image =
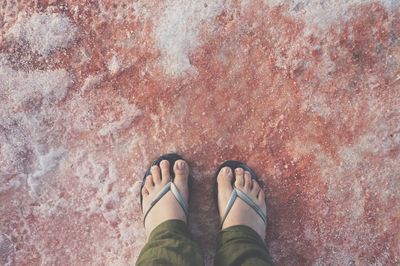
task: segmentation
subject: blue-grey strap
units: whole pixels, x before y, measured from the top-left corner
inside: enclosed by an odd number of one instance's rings
[[[146,211],[143,220],[145,220],[147,216],[150,211],[156,204],[167,192],[171,191],[174,196],[186,215],[187,218],[188,216],[188,206],[184,199],[183,198],[175,184],[171,181],[170,181],[155,195],[151,202],[149,207]]]
[[[264,223],[268,222],[267,221],[267,215],[262,210],[247,194],[236,188],[234,188],[229,199],[227,204],[225,208],[223,217],[221,221],[221,228],[234,203],[237,198],[238,197],[244,201],[247,204],[260,216]]]

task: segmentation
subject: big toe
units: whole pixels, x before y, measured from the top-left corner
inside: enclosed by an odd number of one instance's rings
[[[233,175],[232,170],[230,167],[223,167],[218,174],[217,178],[218,188],[218,189],[220,192],[225,194],[225,193],[229,194],[231,193],[233,189],[232,184]]]
[[[217,178],[218,192],[218,207],[221,213],[224,210],[226,205],[233,190],[232,182],[233,178],[233,173],[231,168],[229,167],[223,167],[218,174]]]
[[[181,183],[186,184],[188,179],[189,173],[189,168],[187,163],[183,160],[177,160],[174,165],[175,181],[175,183],[183,182]]]

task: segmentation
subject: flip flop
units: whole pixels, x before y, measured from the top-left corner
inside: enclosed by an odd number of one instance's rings
[[[143,213],[143,197],[141,191],[145,183],[147,176],[152,175],[150,170],[153,165],[158,165],[160,168],[160,163],[162,160],[166,160],[169,162],[170,172],[171,177],[169,182],[155,195],[150,204],[150,206],[144,215],[143,222],[145,220],[150,211],[156,204],[167,192],[171,191],[172,193],[183,210],[188,219],[189,213],[189,207],[183,198],[181,194],[176,186],[173,182],[175,177],[175,174],[173,170],[175,162],[178,160],[184,160],[180,155],[173,153],[169,153],[171,154],[166,154],[161,156],[152,162],[152,163],[146,172],[143,179],[140,192],[140,202],[142,211]],[[190,202],[191,180],[191,176],[189,172],[188,182],[189,194],[189,200]]]
[[[261,218],[266,225],[267,221],[267,214],[263,212],[261,208],[245,193],[234,186],[235,178],[233,178],[232,181],[233,190],[223,213],[223,214],[220,226],[222,227],[224,222],[232,207],[235,201],[238,197],[251,207]],[[234,173],[235,168],[242,168],[246,171],[250,172],[252,180],[255,180],[259,184],[261,183],[258,178],[255,172],[248,166],[244,163],[239,161],[229,160],[220,165],[215,174],[214,181],[214,200],[217,207],[218,213],[222,212],[218,208],[218,190],[217,177],[222,168],[226,167],[230,167]]]

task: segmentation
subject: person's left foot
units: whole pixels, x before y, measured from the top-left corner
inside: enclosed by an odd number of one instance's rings
[[[153,229],[163,222],[168,220],[177,219],[186,222],[187,218],[184,211],[175,198],[171,191],[168,191],[154,206],[150,211],[145,220],[145,227],[147,236],[149,236]],[[146,180],[141,192],[143,197],[143,211],[145,214],[150,205],[150,204],[153,199],[158,193],[170,180],[171,175],[169,169],[169,163],[167,159],[160,162],[160,168],[156,165],[151,167],[151,175],[147,176]],[[183,160],[177,160],[174,165],[174,169],[175,177],[173,182],[181,194],[186,203],[188,203],[189,195],[188,183],[189,173],[189,165]]]
[[[227,205],[233,191],[232,181],[235,177],[235,187],[247,195],[255,203],[259,206],[264,213],[266,213],[266,208],[265,195],[258,182],[252,179],[250,172],[246,171],[240,167],[235,169],[234,174],[230,167],[225,167],[220,170],[217,178],[218,188],[218,206],[222,220],[223,216],[222,210],[223,211]],[[266,225],[257,213],[245,202],[240,198],[236,198],[236,199],[222,226],[222,229],[228,228],[235,225],[244,225],[250,227],[259,234],[262,239],[265,239]]]

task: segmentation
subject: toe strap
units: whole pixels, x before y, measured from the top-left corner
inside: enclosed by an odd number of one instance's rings
[[[183,198],[175,184],[172,182],[170,182],[170,189],[172,193],[175,197],[177,201],[183,210],[186,216],[187,218],[189,213],[188,210],[188,205]]]
[[[150,203],[149,207],[146,211],[144,215],[144,219],[142,220],[145,220],[150,211],[156,204],[167,192],[171,191],[174,196],[186,215],[187,218],[188,216],[188,206],[184,199],[183,198],[175,184],[171,181],[170,181],[156,194]]]
[[[225,208],[223,217],[221,221],[221,226],[223,225],[225,220],[231,209],[235,201],[238,197],[244,201],[247,204],[260,216],[264,223],[268,222],[267,221],[267,216],[262,210],[257,203],[254,202],[247,194],[236,188],[234,188],[229,199],[227,204]]]

